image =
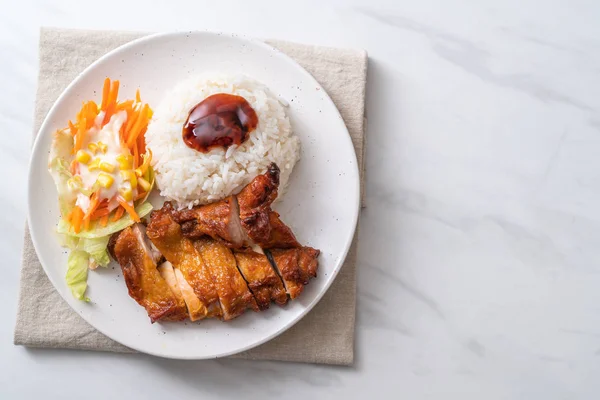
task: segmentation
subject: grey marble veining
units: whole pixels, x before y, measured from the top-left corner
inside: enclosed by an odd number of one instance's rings
[[[4,139],[0,147],[0,169],[3,180],[0,249],[5,258],[5,273],[0,281],[0,300],[8,312],[0,329],[0,398],[65,398],[65,389],[88,398],[218,398],[280,396],[288,398],[354,398],[569,399],[594,399],[600,396],[600,162],[600,24],[600,3],[589,1],[549,2],[540,0],[470,1],[427,0],[416,2],[386,0],[305,2],[184,2],[186,13],[174,5],[108,1],[98,8],[26,0],[5,7],[0,15],[0,125]],[[362,215],[359,249],[356,365],[351,368],[234,360],[179,362],[146,356],[26,349],[12,346],[21,241],[25,219],[27,171],[36,80],[37,32],[40,25],[86,28],[146,30],[198,29],[234,31],[254,36],[334,46],[365,48],[369,53],[367,180],[367,206]]]

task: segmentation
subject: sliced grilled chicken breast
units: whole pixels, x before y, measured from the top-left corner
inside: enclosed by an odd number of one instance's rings
[[[250,250],[244,251],[234,251],[234,255],[237,262],[238,269],[242,274],[255,298],[259,309],[263,310],[269,308],[271,301],[273,301],[280,305],[286,304],[288,300],[287,295],[280,277],[276,274],[266,256],[263,254]]]
[[[121,266],[123,274],[130,296],[139,304],[145,308],[152,322],[160,320],[181,320],[187,318],[187,311],[184,303],[179,301],[170,288],[168,284],[160,275],[155,261],[158,257],[153,251],[145,233],[145,227],[141,224],[136,224],[123,230],[113,241],[111,251]]]
[[[225,246],[221,243],[211,238],[203,238],[194,242],[195,247],[199,252],[212,275],[223,311],[223,320],[229,320],[241,315],[248,307],[258,312],[258,307],[255,300],[246,283],[237,268],[235,258],[230,249]]]
[[[198,316],[203,313],[205,317],[221,317],[222,313],[217,292],[210,272],[190,239],[183,237],[180,226],[171,217],[171,211],[168,207],[153,212],[148,227],[148,235],[150,239],[168,261],[172,263],[174,267],[180,270],[185,279],[193,289],[196,295],[205,308]]]

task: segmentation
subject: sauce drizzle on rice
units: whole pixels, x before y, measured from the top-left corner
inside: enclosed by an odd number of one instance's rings
[[[205,153],[215,148],[227,148],[234,144],[239,145],[247,140],[250,132],[254,130],[258,124],[258,116],[247,100],[240,96],[224,93],[218,93],[208,97],[196,105],[190,112],[183,129],[183,140],[187,146],[200,152]]]

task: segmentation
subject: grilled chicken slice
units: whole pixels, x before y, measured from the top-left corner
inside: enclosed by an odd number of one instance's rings
[[[223,320],[229,320],[241,315],[248,307],[258,312],[258,306],[244,279],[241,275],[236,266],[236,261],[230,249],[225,246],[221,243],[210,238],[203,238],[194,242],[195,247],[200,253],[205,263],[211,272],[215,282],[215,286],[218,293],[221,306],[223,310]]]
[[[271,211],[269,214],[270,233],[268,239],[265,241],[258,243],[263,249],[278,248],[282,249],[289,248],[294,248],[301,247],[290,228],[281,221],[277,212]]]
[[[178,302],[178,306],[181,307],[182,306],[189,310],[187,306],[179,284],[176,277],[175,271],[171,263],[167,261],[165,261],[157,268],[160,275],[165,281],[171,290]]]
[[[184,303],[172,291],[168,284],[161,276],[157,268],[157,260],[161,257],[153,249],[145,233],[145,227],[139,223],[125,229],[113,239],[110,248],[111,252],[121,266],[123,274],[130,296],[139,304],[144,307],[153,323],[159,320],[184,320],[187,316],[187,311]]]
[[[280,305],[286,304],[288,299],[287,295],[280,277],[276,274],[266,256],[257,252],[249,250],[243,251],[235,251],[234,254],[237,264],[239,270],[248,284],[248,286],[255,298],[258,306],[261,311],[269,308],[271,301],[273,301]]]
[[[248,238],[240,223],[238,202],[235,196],[231,196],[218,202],[183,210],[173,212],[173,216],[176,222],[182,224],[183,235],[194,240],[206,235],[221,241],[229,247],[234,248],[238,248],[246,245]]]
[[[320,250],[315,249],[310,247],[303,247],[298,249],[299,255],[299,265],[302,270],[306,274],[311,278],[316,278],[317,276],[318,261],[317,259],[320,254]]]
[[[278,192],[280,170],[275,163],[271,163],[268,168],[266,173],[255,177],[249,184],[245,186],[237,196],[241,224],[250,238],[256,243],[259,244],[268,242],[271,232],[271,228],[269,216],[272,202],[277,198]]]
[[[284,283],[287,292],[291,299],[298,297],[306,284],[308,284],[310,277],[315,277],[318,264],[317,258],[320,252],[309,247],[301,247],[303,248],[281,249],[273,249],[268,251],[269,260],[271,261],[273,266],[281,277]]]
[[[189,316],[191,321],[194,321],[202,319],[206,316],[206,308],[200,300],[190,285],[185,278],[182,272],[178,269],[174,267],[174,275],[179,288],[188,310]]]
[[[194,319],[201,319],[207,317],[221,317],[222,311],[211,274],[191,240],[186,238],[182,235],[181,228],[172,218],[170,205],[166,204],[159,210],[153,211],[147,232],[150,239],[162,254],[174,267],[180,271],[184,278],[200,301],[200,307],[196,304],[191,305],[188,297],[184,297]],[[186,287],[185,283],[180,282],[180,287]]]

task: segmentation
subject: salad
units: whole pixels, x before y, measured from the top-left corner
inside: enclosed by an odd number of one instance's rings
[[[111,235],[138,221],[151,211],[152,207],[147,200],[154,184],[154,173],[151,166],[152,154],[145,144],[145,133],[152,115],[151,107],[141,101],[139,89],[134,100],[118,101],[119,82],[105,78],[100,105],[92,101],[84,102],[74,121],[69,121],[67,127],[56,132],[51,146],[48,167],[57,188],[61,217],[57,229],[62,245],[70,249],[67,265],[66,281],[76,299],[90,301],[85,295],[87,287],[87,271],[110,263],[107,247]]]

